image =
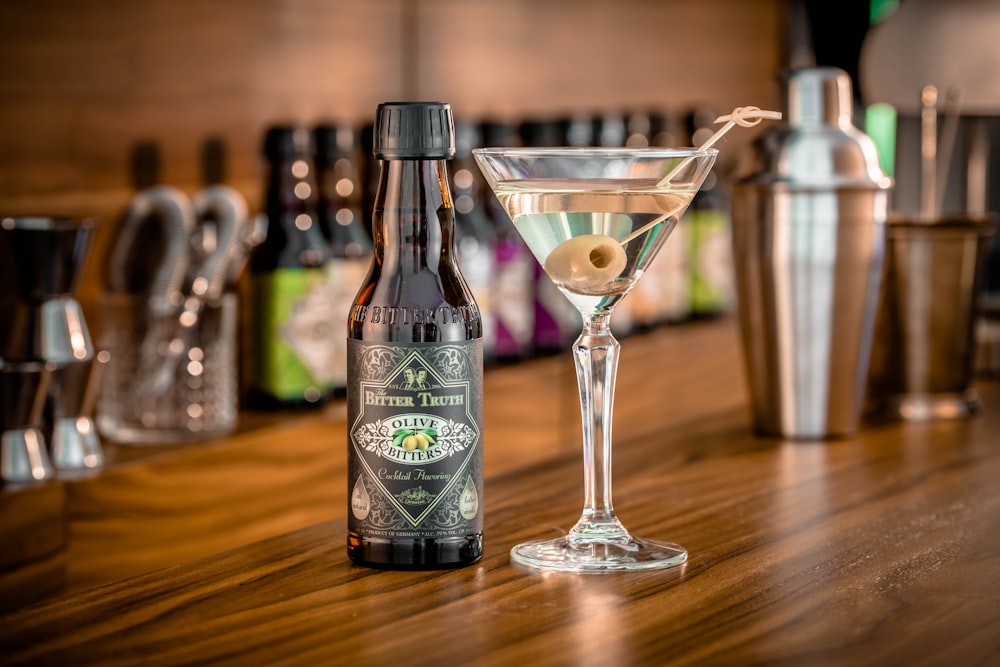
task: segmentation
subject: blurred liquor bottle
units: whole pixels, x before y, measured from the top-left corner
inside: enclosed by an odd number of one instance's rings
[[[362,168],[360,135],[351,124],[326,123],[314,128],[316,174],[318,189],[318,217],[320,228],[330,246],[330,257],[326,265],[330,305],[328,321],[333,333],[334,396],[343,396],[346,391],[347,318],[350,307],[368,272],[373,247],[367,224],[362,212]]]
[[[694,198],[684,217],[688,233],[688,250],[690,266],[690,293],[691,315],[696,318],[713,316],[729,311],[734,303],[734,286],[731,243],[731,198],[718,163],[705,180],[701,188]],[[718,114],[708,108],[696,108],[687,115],[686,120],[693,146],[700,145],[714,133],[714,121]]]
[[[374,208],[374,204],[380,173],[381,161],[373,156],[374,127],[373,123],[365,123],[360,130],[360,142],[361,146],[360,169],[362,220],[365,221],[364,226],[369,235],[373,235],[371,224]]]
[[[639,281],[627,300],[631,302],[635,325],[638,329],[647,330],[665,324],[679,323],[690,317],[690,281],[688,263],[688,225],[682,221],[673,230],[655,259],[647,269],[643,279]],[[638,111],[626,114],[627,142],[630,147],[676,148],[688,145],[687,134],[678,113],[667,111]]]
[[[497,335],[497,322],[492,301],[493,286],[497,273],[497,235],[496,230],[486,210],[484,199],[487,194],[484,180],[472,154],[472,150],[482,145],[481,131],[477,123],[466,120],[455,120],[455,155],[450,172],[451,188],[456,219],[456,246],[462,272],[480,310],[483,327],[484,360],[488,362],[494,358]]]
[[[532,283],[534,316],[532,335],[532,350],[537,356],[564,352],[573,340],[578,336],[582,326],[582,317],[579,313],[559,290],[537,262],[532,262]],[[543,119],[539,120],[530,119],[522,121],[519,130],[522,145],[536,147],[559,147],[567,145],[567,141],[564,123],[558,120]]]
[[[483,203],[496,232],[496,272],[490,302],[495,319],[496,335],[494,346],[494,358],[499,361],[514,361],[526,359],[531,351],[534,322],[534,268],[536,263],[511,221],[495,196],[484,192]],[[519,145],[518,125],[502,121],[487,120],[481,123],[482,142],[485,147],[506,147]]]
[[[250,350],[247,367],[247,406],[257,409],[316,407],[331,394],[338,375],[336,348],[345,333],[333,330],[328,320],[332,307],[329,296],[327,265],[331,257],[330,247],[319,227],[312,133],[308,128],[296,126],[275,126],[267,129],[263,149],[267,165],[264,207],[268,222],[266,237],[254,253],[250,263]]]
[[[601,148],[618,148],[625,147],[629,136],[626,115],[617,111],[610,111],[593,116],[592,121],[593,130],[592,145]],[[635,312],[635,301],[631,294],[616,306],[611,322],[611,328],[614,335],[620,339],[627,337],[636,329]]]

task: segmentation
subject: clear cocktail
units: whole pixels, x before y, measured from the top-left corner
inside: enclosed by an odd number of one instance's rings
[[[615,307],[640,278],[677,223],[715,161],[715,149],[543,149],[479,149],[473,152],[490,186],[529,248],[552,280],[583,316],[583,332],[574,345],[583,420],[585,476],[585,506],[579,521],[565,536],[520,544],[510,552],[513,562],[539,568],[580,572],[594,572],[668,567],[685,562],[688,553],[676,544],[642,539],[630,535],[615,515],[611,499],[611,417],[619,345],[610,332],[610,317]]]

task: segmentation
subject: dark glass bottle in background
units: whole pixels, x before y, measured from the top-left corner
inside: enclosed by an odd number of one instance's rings
[[[268,129],[263,143],[267,169],[264,209],[268,220],[267,236],[255,251],[250,262],[250,327],[246,403],[253,409],[273,409],[317,406],[330,395],[336,373],[334,338],[342,336],[342,331],[333,331],[329,323],[330,302],[327,275],[330,248],[319,227],[316,206],[317,201],[312,136],[308,128],[289,126],[276,126]]]
[[[370,220],[364,217],[363,204],[363,160],[360,134],[351,124],[322,124],[314,128],[316,177],[318,189],[318,213],[320,228],[330,245],[335,257],[361,257],[367,260],[372,250],[371,233],[369,228]]]
[[[693,199],[682,220],[686,223],[690,285],[690,309],[692,317],[708,317],[718,315],[731,309],[735,296],[731,243],[731,200],[727,184],[722,177],[721,166],[717,163],[707,177]],[[686,120],[693,147],[700,145],[715,132],[714,120],[719,115],[707,107],[697,108],[687,115]]]
[[[454,155],[454,132],[450,105],[411,102],[379,104],[374,130],[373,153],[382,163],[373,216],[374,248],[371,269],[350,310],[348,329],[348,556],[355,564],[396,569],[424,569],[463,566],[479,560],[483,551],[482,383],[483,379],[482,324],[479,311],[456,258],[455,225],[446,161]]]
[[[538,262],[532,262],[533,322],[531,347],[534,355],[542,355],[563,353],[580,333],[582,325],[582,315],[559,290]],[[539,119],[528,119],[520,124],[519,132],[522,145],[533,147],[561,147],[567,145],[566,125],[559,120]]]
[[[603,113],[593,116],[593,145],[599,147],[606,147],[611,148],[624,146],[627,138],[627,131],[625,118],[623,114],[613,111]]]
[[[347,371],[346,331],[348,312],[358,289],[367,273],[372,251],[372,242],[367,222],[362,213],[362,167],[360,138],[351,125],[329,123],[314,127],[316,176],[318,189],[318,218],[320,227],[330,247],[330,257],[326,265],[330,304],[328,323],[334,334],[331,348],[336,356],[331,360],[334,367],[333,396],[346,395]]]
[[[565,145],[569,147],[589,147],[594,145],[594,125],[591,117],[588,113],[578,112],[570,115],[560,120],[561,134],[565,141]]]
[[[646,331],[664,324],[681,322],[688,318],[690,311],[690,283],[688,266],[687,225],[680,224],[675,227],[652,263],[647,267],[644,277],[635,286],[628,298],[635,330]],[[687,146],[687,135],[677,114],[670,111],[644,110],[635,110],[625,114],[626,134],[626,145],[630,147],[676,148]]]
[[[593,125],[593,145],[602,148],[616,148],[625,147],[628,136],[625,115],[616,111],[609,111],[594,116],[592,121]],[[611,320],[611,328],[613,333],[617,338],[622,339],[632,333],[635,327],[633,306],[636,300],[630,295],[616,307],[614,315]]]
[[[643,148],[653,146],[652,142],[654,118],[651,114],[641,111],[629,111],[624,116],[624,146],[631,148]]]
[[[493,312],[492,299],[493,286],[496,275],[496,231],[485,209],[484,197],[486,186],[479,169],[472,156],[472,150],[481,145],[481,134],[477,123],[469,121],[455,121],[455,154],[450,183],[453,197],[456,222],[456,246],[463,275],[479,308],[483,323],[484,362],[488,362],[493,358],[496,338],[496,320]]]
[[[534,312],[534,272],[537,264],[509,217],[493,194],[484,192],[483,200],[496,232],[496,274],[491,301],[492,310],[496,320],[496,338],[494,348],[495,360],[506,362],[521,361],[531,354]],[[481,123],[482,142],[485,147],[508,147],[518,145],[519,141],[517,125],[502,121],[487,120]]]
[[[366,223],[366,229],[371,237],[374,232],[370,224],[372,219],[377,187],[380,175],[380,160],[376,159],[373,154],[374,127],[373,123],[366,123],[360,128],[361,166],[360,176],[362,187],[362,218]]]

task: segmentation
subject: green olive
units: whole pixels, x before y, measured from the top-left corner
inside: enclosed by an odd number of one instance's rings
[[[570,288],[587,289],[595,289],[607,284],[619,276],[626,267],[627,257],[624,249],[618,241],[611,236],[596,234],[587,234],[568,239],[555,247],[545,260],[544,269],[553,280]]]
[[[419,446],[419,442],[418,438],[414,435],[410,435],[403,439],[402,446],[405,451],[413,451]]]

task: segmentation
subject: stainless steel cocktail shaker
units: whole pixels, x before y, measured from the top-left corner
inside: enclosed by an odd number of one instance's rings
[[[753,145],[750,173],[736,182],[733,201],[733,247],[739,317],[755,428],[759,433],[797,439],[817,439],[850,435],[857,430],[863,401],[883,269],[888,201],[892,183],[879,166],[873,141],[852,125],[852,97],[850,76],[836,68],[789,69],[781,74],[785,121],[768,129]]]

